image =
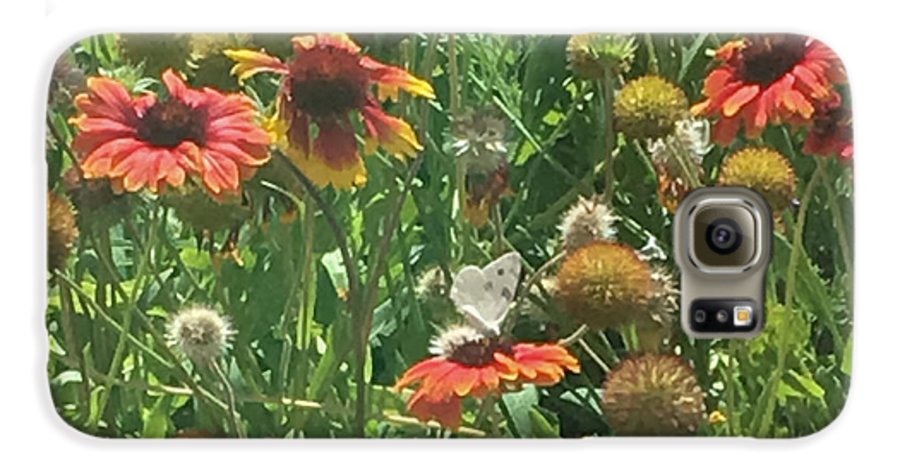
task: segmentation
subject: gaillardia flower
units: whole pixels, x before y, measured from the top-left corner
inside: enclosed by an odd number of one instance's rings
[[[419,386],[408,400],[407,407],[412,414],[422,421],[434,419],[446,427],[457,430],[461,424],[461,400],[466,397],[482,398],[491,394],[497,394],[516,389],[524,384],[534,384],[540,386],[551,386],[562,380],[567,371],[578,373],[581,365],[564,347],[556,344],[513,343],[503,338],[485,336],[469,326],[451,327],[433,342],[432,352],[437,356],[421,361],[409,368],[394,386],[398,390],[410,386]]]
[[[604,384],[601,407],[608,425],[620,436],[668,436],[689,435],[697,432],[705,413],[704,396],[693,370],[680,358],[673,355],[647,353],[639,356],[627,358],[608,374]]]
[[[434,98],[434,92],[430,84],[413,76],[403,69],[383,64],[361,53],[361,49],[346,34],[318,34],[293,37],[293,58],[287,63],[263,52],[245,49],[225,51],[226,55],[237,62],[231,72],[242,81],[260,72],[271,72],[283,75],[271,129],[277,137],[277,145],[309,179],[320,186],[332,185],[338,189],[366,183],[366,170],[359,151],[353,120],[358,115],[365,129],[364,154],[372,154],[379,146],[399,158],[411,157],[422,148],[411,126],[401,119],[385,114],[378,99],[396,98],[400,89],[419,96]],[[376,97],[373,87],[378,88]]]
[[[225,94],[209,88],[190,89],[178,74],[170,69],[163,73],[162,79],[169,92],[165,99],[149,93],[134,98],[121,83],[108,78],[93,77],[88,80],[88,92],[75,98],[75,104],[81,114],[72,120],[79,131],[73,141],[73,149],[83,156],[80,165],[86,178],[109,178],[116,192],[132,192],[147,188],[156,193],[167,186],[181,186],[189,175],[198,175],[206,189],[215,197],[238,193],[242,182],[250,178],[256,169],[268,160],[269,136],[256,121],[257,113],[253,103],[242,94]]]
[[[682,90],[662,77],[650,75],[638,78],[627,83],[616,96],[613,109],[616,127],[628,137],[635,139],[657,139],[665,137],[674,131],[676,123],[688,116],[688,99]]]
[[[809,123],[814,113],[817,102],[828,101],[834,92],[833,84],[846,82],[845,71],[836,54],[821,42],[807,37],[794,35],[759,35],[729,42],[718,49],[715,56],[720,65],[706,77],[703,92],[706,98],[691,109],[694,114],[717,118],[713,131],[713,140],[723,146],[731,143],[742,127],[748,138],[758,138],[768,123]]]
[[[802,150],[805,154],[823,157],[835,157],[843,162],[851,161],[853,157],[853,146],[852,115],[849,107],[843,103],[840,95],[835,94],[832,102],[818,106],[812,118],[813,123],[807,133]]]
[[[577,321],[599,329],[619,327],[634,322],[642,322],[649,320],[657,290],[657,285],[650,265],[641,259],[635,250],[623,244],[607,241],[594,241],[570,253],[563,262],[557,275],[557,295],[570,316]]]
[[[781,213],[789,207],[794,196],[796,185],[794,170],[786,158],[776,150],[768,147],[750,147],[736,152],[725,158],[724,162],[720,170],[718,184],[724,186],[739,186],[751,188],[761,194],[766,200],[776,218]]]
[[[633,36],[620,34],[586,33],[571,36],[567,43],[566,52],[569,65],[576,76],[586,79],[603,79],[607,73],[614,74],[627,71],[634,59],[634,53],[637,47]]]
[[[567,210],[563,216],[560,226],[565,251],[574,251],[596,240],[611,240],[617,235],[614,225],[618,218],[607,206],[602,203],[598,197],[586,198],[579,196],[578,200]]]
[[[170,345],[184,353],[188,358],[198,364],[207,364],[222,355],[228,349],[230,340],[235,334],[229,321],[214,310],[206,307],[196,306],[181,310],[172,317],[167,324],[166,336]]]
[[[47,246],[48,268],[51,272],[56,269],[62,269],[65,265],[73,244],[77,240],[79,233],[76,223],[75,214],[70,201],[50,191],[47,195]]]

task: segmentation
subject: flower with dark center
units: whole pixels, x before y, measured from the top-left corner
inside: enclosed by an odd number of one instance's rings
[[[460,326],[450,328],[433,341],[431,350],[436,356],[422,361],[409,368],[394,386],[398,390],[412,386],[418,387],[406,403],[409,411],[421,421],[436,420],[446,427],[456,430],[461,424],[461,400],[466,397],[482,398],[489,395],[517,389],[525,384],[548,386],[561,382],[567,371],[576,373],[580,371],[580,363],[561,345],[549,344],[514,343],[508,339],[486,336],[469,326]]]
[[[257,112],[252,102],[242,94],[225,94],[210,88],[190,89],[176,72],[168,70],[161,76],[169,94],[165,99],[149,93],[134,98],[121,83],[108,78],[93,77],[88,80],[88,92],[75,98],[75,104],[81,114],[71,120],[79,130],[73,141],[73,149],[82,156],[80,163],[85,179],[108,178],[115,192],[136,192],[146,187],[155,193],[168,186],[182,186],[188,176],[198,176],[208,192],[215,198],[239,193],[241,182],[250,178],[258,167],[268,161],[269,136],[257,122]]]
[[[276,114],[270,122],[270,129],[278,137],[277,145],[309,179],[320,186],[331,185],[339,189],[365,185],[367,175],[357,142],[354,118],[360,118],[365,135],[364,154],[371,155],[380,147],[398,158],[412,157],[423,148],[411,126],[402,119],[385,114],[379,100],[397,97],[400,88],[415,95],[431,98],[435,96],[431,85],[402,69],[383,64],[363,54],[360,48],[346,34],[318,34],[293,37],[293,58],[286,62],[260,51],[245,49],[226,50],[225,55],[237,62],[231,72],[242,81],[260,72],[271,72],[283,75],[276,105]]]
[[[835,157],[844,162],[850,162],[853,157],[853,145],[852,116],[849,106],[844,103],[840,95],[835,94],[833,101],[817,106],[812,125],[808,131],[803,146],[803,153],[810,155],[815,155],[823,157]]]
[[[829,100],[833,93],[833,84],[847,82],[844,68],[832,50],[820,42],[803,36],[789,35],[758,35],[726,43],[716,51],[716,59],[720,64],[706,77],[703,93],[707,98],[692,108],[693,114],[717,118],[713,131],[713,140],[720,145],[730,145],[742,127],[748,138],[757,138],[769,123],[789,122],[796,124],[809,124],[818,102]]]
[[[601,407],[608,425],[620,436],[672,436],[693,434],[697,432],[705,413],[704,396],[694,372],[682,359],[674,355],[648,353],[624,359],[616,368],[609,372],[604,383]]]

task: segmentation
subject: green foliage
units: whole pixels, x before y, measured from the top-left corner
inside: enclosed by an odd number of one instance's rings
[[[636,350],[633,332],[590,332],[571,346],[583,369],[548,388],[531,385],[463,403],[463,428],[453,431],[411,418],[405,404],[410,392],[391,389],[407,368],[430,356],[429,341],[447,324],[464,322],[447,304],[446,289],[436,297],[422,286],[428,272],[448,276],[466,264],[482,264],[511,249],[524,255],[527,276],[560,252],[558,228],[563,212],[580,197],[604,194],[618,216],[618,240],[639,250],[652,240],[667,257],[654,262],[672,271],[671,218],[657,196],[658,175],[646,145],[606,131],[612,125],[606,85],[618,90],[626,81],[649,74],[662,75],[683,90],[692,104],[700,101],[712,50],[729,38],[706,34],[691,36],[635,35],[634,64],[605,83],[575,79],[566,61],[566,37],[458,35],[452,44],[447,36],[417,35],[358,37],[365,53],[384,63],[401,65],[433,85],[437,98],[429,101],[406,96],[384,107],[417,129],[423,149],[416,158],[401,162],[381,150],[366,158],[368,184],[353,190],[318,189],[313,193],[284,168],[274,175],[263,170],[245,185],[246,219],[213,233],[195,233],[157,194],[129,194],[128,216],[108,225],[84,224],[65,269],[51,274],[46,322],[51,347],[48,375],[56,410],[73,426],[96,435],[115,437],[170,437],[186,435],[273,437],[446,437],[451,436],[568,437],[612,434],[601,413],[602,387],[608,369]],[[798,176],[798,198],[819,170],[824,183],[812,188],[805,227],[797,238],[797,211],[787,213],[776,237],[767,288],[768,323],[762,335],[752,341],[695,341],[676,334],[669,346],[690,362],[706,395],[706,411],[724,416],[700,430],[709,435],[801,436],[816,432],[835,418],[846,400],[851,372],[852,287],[852,184],[847,166],[801,154],[803,136],[779,125],[770,127],[760,140],[788,157]],[[467,220],[459,200],[464,185],[451,147],[454,112],[488,106],[508,123],[509,194],[500,197],[486,225],[477,228]],[[212,365],[196,365],[172,348],[165,335],[167,321],[180,309],[199,303],[224,313],[236,333],[227,352]],[[99,35],[74,43],[67,56],[84,75],[114,77],[135,93],[161,90],[159,77],[144,73],[142,62],[124,58],[117,35]],[[560,312],[549,289],[539,283],[518,300],[510,329],[521,340],[553,342],[577,329]],[[46,156],[50,191],[66,192],[62,176],[78,162],[72,148],[74,108],[70,102],[51,103],[47,118],[50,134]],[[267,116],[273,113],[279,84],[262,74],[246,81],[241,88]],[[704,184],[712,184],[728,149],[716,147],[703,158]],[[335,236],[334,223],[346,234],[346,243]]]

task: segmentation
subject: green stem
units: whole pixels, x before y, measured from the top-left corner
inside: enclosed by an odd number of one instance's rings
[[[613,162],[616,145],[615,141],[616,137],[613,121],[614,77],[611,71],[607,69],[604,73],[602,89],[603,93],[604,117],[604,154],[605,162],[604,166],[605,182],[602,199],[603,203],[609,206],[612,204],[614,193],[614,183],[615,179]]]
[[[804,231],[808,210],[814,195],[814,190],[822,176],[826,167],[817,158],[815,171],[807,184],[801,199],[797,222],[793,229],[791,251],[787,269],[785,288],[785,297],[784,304],[786,312],[792,312],[794,305],[794,298],[796,290],[797,268],[802,251]],[[777,386],[783,375],[787,355],[786,334],[782,331],[778,337],[776,366],[770,377],[765,389],[765,394],[762,399],[763,408],[758,409],[758,413],[762,413],[755,436],[763,437],[768,435],[773,422],[777,395]]]
[[[209,364],[210,368],[217,377],[225,392],[232,432],[238,438],[246,438],[236,406],[234,391],[227,376],[219,365],[217,360],[213,359]]]
[[[131,293],[127,301],[127,307],[123,314],[122,329],[124,333],[119,335],[114,351],[113,356],[107,376],[114,378],[119,375],[125,355],[127,340],[126,334],[130,332],[136,300],[144,279],[156,233],[156,218],[151,216],[150,227],[150,233],[139,262]],[[112,385],[107,383],[107,389],[102,392],[99,398],[97,414],[92,414],[87,428],[92,432],[96,432],[99,422],[104,414],[111,394]],[[155,216],[155,210],[150,213]]]
[[[849,242],[848,233],[836,192],[832,185],[825,185],[827,193],[828,200],[832,215],[834,224],[838,234],[838,238],[842,256],[848,278],[848,285],[852,287],[852,281],[849,281],[853,273],[853,256],[852,249]]]
[[[315,202],[309,201],[304,208],[304,245],[302,275],[301,315],[297,325],[297,336],[300,349],[300,371],[299,386],[300,396],[305,398],[307,383],[308,360],[312,334],[311,331],[314,312],[313,297],[312,293],[316,286],[315,277],[314,243],[315,231]]]

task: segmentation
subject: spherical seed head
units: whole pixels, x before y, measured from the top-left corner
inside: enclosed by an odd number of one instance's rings
[[[184,34],[122,34],[119,38],[119,46],[123,55],[131,64],[136,65],[143,63],[143,69],[144,75],[158,77],[164,70],[171,68],[178,70],[183,70],[187,64],[191,54],[190,35]]]
[[[452,134],[451,147],[455,157],[461,160],[466,169],[467,173],[488,174],[495,172],[505,162],[507,155],[506,137],[507,133],[507,122],[494,108],[478,108],[463,111],[459,116],[454,118],[451,130]]]
[[[230,228],[248,218],[250,211],[246,206],[242,205],[240,196],[227,197],[220,201],[215,201],[204,191],[193,185],[186,185],[180,188],[173,188],[163,196],[164,203],[173,208],[176,216],[199,233],[205,231],[215,232],[223,229]]]
[[[179,350],[196,363],[205,364],[214,360],[224,353],[229,346],[229,342],[235,333],[232,329],[230,322],[213,309],[200,306],[195,306],[178,311],[169,321],[167,327],[167,337],[171,346]]]
[[[796,186],[796,180],[794,171],[788,160],[780,152],[768,147],[749,147],[734,153],[726,158],[720,170],[718,184],[724,186],[739,186],[751,188],[759,193],[765,198],[773,213],[781,213],[789,207],[795,194]]]
[[[628,35],[589,33],[571,36],[567,44],[566,52],[570,68],[579,78],[595,80],[604,78],[606,72],[614,74],[627,71],[634,59],[634,54],[636,47],[634,38]]]
[[[73,167],[64,173],[61,184],[77,210],[77,220],[79,227],[83,230],[105,230],[114,225],[126,217],[129,211],[128,197],[124,194],[116,195],[107,179],[83,179],[77,169]]]
[[[616,233],[614,224],[618,219],[609,208],[596,197],[590,198],[579,197],[578,201],[569,208],[564,215],[560,226],[564,248],[568,251],[573,251],[597,240],[610,240],[614,238]]]
[[[599,329],[612,328],[643,320],[649,316],[655,286],[650,266],[639,257],[634,249],[622,244],[606,241],[594,241],[569,254],[563,263],[557,275],[557,294],[567,313],[577,321]]]
[[[47,244],[48,267],[50,271],[64,268],[72,247],[79,235],[74,209],[69,201],[53,192],[49,192],[47,206],[48,223],[47,228]]]
[[[235,62],[224,55],[223,51],[227,49],[241,49],[249,46],[250,36],[246,34],[195,34],[190,37],[192,76],[191,82],[195,86],[207,86],[226,91],[238,91],[240,87],[236,77],[230,73]]]
[[[688,101],[684,92],[679,88],[665,79],[658,76],[644,76],[628,82],[617,95],[614,104],[614,116],[617,129],[624,133],[627,137],[635,139],[660,139],[673,133],[677,122],[688,116]]]
[[[693,369],[677,356],[657,353],[646,353],[639,356],[624,359],[616,368],[609,372],[604,384],[601,408],[608,424],[619,436],[669,436],[688,435],[696,433],[703,419],[705,411],[704,398]]]

